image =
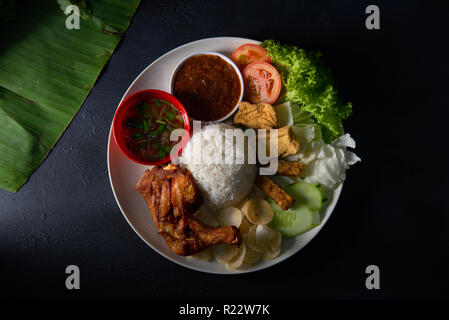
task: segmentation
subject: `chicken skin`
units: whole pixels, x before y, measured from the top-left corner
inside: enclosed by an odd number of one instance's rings
[[[215,244],[224,243],[237,246],[240,245],[241,239],[239,230],[235,227],[231,226],[225,227],[212,227],[202,223],[195,218],[193,214],[198,208],[200,202],[199,193],[190,172],[183,173],[179,167],[170,163],[165,168],[155,167],[150,170],[146,170],[143,176],[137,184],[135,189],[145,200],[160,235],[162,235],[173,252],[179,255],[187,256],[195,253]]]

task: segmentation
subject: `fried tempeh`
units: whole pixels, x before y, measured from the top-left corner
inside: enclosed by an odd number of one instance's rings
[[[287,176],[300,177],[302,173],[303,169],[303,163],[296,161],[288,161],[280,159],[278,161],[278,168],[276,173],[280,175]]]
[[[266,176],[258,176],[256,179],[255,184],[270,197],[271,197],[282,210],[286,210],[291,207],[295,203],[295,199],[291,196],[273,181]]]
[[[252,104],[247,102],[242,102],[239,104],[239,108],[234,118],[234,123],[238,124],[242,124],[249,128],[260,129],[264,129],[279,128],[279,122],[273,106],[269,104],[263,103]]]

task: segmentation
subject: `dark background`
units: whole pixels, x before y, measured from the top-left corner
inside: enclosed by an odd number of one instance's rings
[[[442,47],[447,41],[447,21],[448,5],[426,4],[416,1],[180,1],[157,1],[143,0],[129,29],[78,114],[52,152],[23,188],[15,194],[0,190],[0,296],[12,298],[106,298],[183,299],[359,299],[449,298],[449,223],[446,191],[448,182],[447,123],[448,54]],[[123,217],[114,199],[108,179],[106,156],[108,134],[115,109],[128,86],[143,69],[164,53],[187,42],[213,36],[238,36],[262,40],[273,38],[308,49],[323,51],[326,64],[332,69],[342,97],[353,102],[354,116],[343,124],[358,143],[356,151],[363,161],[351,168],[338,204],[330,220],[313,241],[293,257],[269,269],[250,274],[231,276],[212,275],[189,270],[167,260],[148,247],[132,230]],[[81,290],[65,290],[65,267],[70,264],[79,265],[81,272]],[[365,8],[370,4],[379,5],[381,15],[381,30],[365,29]],[[371,264],[379,266],[381,274],[381,290],[365,289],[365,267]]]

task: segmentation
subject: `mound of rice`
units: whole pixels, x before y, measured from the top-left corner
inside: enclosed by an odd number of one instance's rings
[[[242,201],[251,190],[256,176],[257,169],[255,164],[247,164],[245,148],[236,144],[234,140],[225,138],[229,133],[225,129],[234,129],[232,125],[220,123],[205,126],[200,132],[194,133],[190,140],[184,149],[180,161],[181,167],[188,169],[192,174],[201,192],[203,198],[204,204],[211,209],[219,209],[231,205],[235,205]],[[236,159],[240,158],[245,160],[238,162],[244,164],[225,164],[225,155],[229,150],[233,150]],[[201,144],[201,153],[195,148]]]

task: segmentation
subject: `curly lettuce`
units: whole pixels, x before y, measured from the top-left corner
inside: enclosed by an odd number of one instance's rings
[[[344,104],[339,97],[330,72],[323,64],[320,58],[322,53],[316,52],[309,52],[295,46],[283,45],[274,40],[266,40],[261,44],[267,51],[272,60],[273,65],[277,68],[281,75],[285,92],[284,101],[290,101],[299,104],[302,110],[310,112],[321,126],[324,141],[330,143],[343,134],[342,121],[350,116],[352,112],[352,104],[348,103]]]

